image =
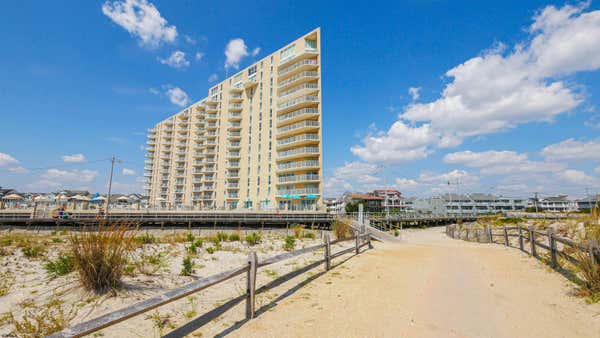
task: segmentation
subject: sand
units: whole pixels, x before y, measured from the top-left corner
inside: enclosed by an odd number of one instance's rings
[[[574,284],[538,261],[516,250],[497,245],[472,243],[447,238],[443,233],[443,228],[431,228],[426,230],[415,230],[404,233],[405,243],[395,244],[376,244],[376,249],[361,254],[311,282],[302,289],[279,302],[275,307],[232,332],[232,337],[600,337],[600,304],[587,305],[582,298],[574,296]]]

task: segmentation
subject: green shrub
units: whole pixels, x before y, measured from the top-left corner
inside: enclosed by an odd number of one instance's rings
[[[293,236],[287,236],[286,235],[284,244],[283,249],[287,251],[292,251],[295,247],[295,239],[297,239]]]
[[[394,229],[394,236],[397,237],[398,237],[400,233],[398,229]]]
[[[182,263],[183,267],[181,273],[181,275],[185,276],[189,276],[194,272],[193,269],[193,261],[190,256],[186,256],[183,260]]]
[[[349,237],[350,235],[350,228],[349,224],[346,223],[339,220],[334,220],[332,227],[335,235],[336,239],[344,239]]]
[[[187,249],[188,253],[193,254],[197,254],[197,246],[194,244],[196,243],[192,243],[191,245],[187,247]]]
[[[12,245],[13,241],[13,239],[9,237],[5,237],[7,238],[1,238],[0,241],[0,246],[8,246]]]
[[[44,269],[51,275],[55,277],[58,276],[62,276],[67,274],[73,271],[75,262],[73,256],[65,253],[61,253],[54,261],[49,261],[44,265]]]
[[[129,276],[133,276],[134,275],[135,267],[134,265],[128,265],[124,267],[124,274]]]
[[[248,244],[251,245],[255,245],[261,242],[261,237],[258,233],[254,232],[250,233],[252,234],[247,235],[245,239]]]
[[[311,232],[307,232],[303,234],[304,238],[313,239],[317,238],[316,237],[315,233]]]
[[[215,248],[213,247],[207,247],[206,249],[207,253],[212,254],[215,252]]]
[[[195,238],[195,236],[191,233],[187,233],[186,236],[186,240],[189,242],[193,242]]]
[[[63,241],[62,239],[57,237],[53,237],[52,240],[53,243],[62,243]]]
[[[196,247],[202,247],[204,242],[205,241],[201,238],[197,238],[193,243]]]
[[[220,231],[215,234],[215,239],[219,241],[220,242],[227,241],[229,236],[224,232],[220,232]]]
[[[121,285],[121,278],[125,267],[128,263],[128,259],[135,248],[135,232],[128,230],[128,224],[121,222],[109,224],[99,224],[97,231],[88,231],[72,232],[69,238],[69,243],[75,262],[75,269],[78,273],[80,282],[86,290],[93,290],[98,292],[116,288]]]
[[[149,244],[156,243],[157,241],[157,239],[153,235],[146,233],[135,237],[135,239],[136,243],[141,245],[144,244]]]
[[[36,245],[37,246],[26,246],[21,248],[22,253],[27,257],[31,258],[35,258],[39,256],[44,250],[44,248]]]
[[[229,236],[228,240],[231,242],[236,241],[240,241],[240,237],[239,233],[231,233]]]

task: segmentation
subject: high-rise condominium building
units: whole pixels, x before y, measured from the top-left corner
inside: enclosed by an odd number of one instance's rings
[[[208,96],[159,123],[149,131],[145,165],[146,189],[151,205],[158,207],[196,209],[309,210],[322,210],[322,150],[320,29],[316,29],[274,53],[260,60],[209,89]]]

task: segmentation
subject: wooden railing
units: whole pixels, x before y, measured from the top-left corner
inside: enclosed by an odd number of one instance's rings
[[[247,286],[245,295],[247,320],[254,318],[256,313],[255,304],[255,296],[257,292],[256,281],[257,269],[324,248],[324,258],[312,263],[306,268],[312,268],[324,263],[326,271],[331,268],[331,260],[351,252],[359,253],[361,248],[365,246],[372,249],[370,233],[360,234],[355,231],[355,236],[347,239],[330,241],[329,234],[325,234],[323,244],[313,246],[281,254],[259,261],[256,252],[250,252],[247,263],[243,266],[192,282],[184,286],[169,291],[161,295],[153,297],[124,308],[78,324],[53,334],[48,337],[79,337],[90,334],[156,308],[231,279],[242,274],[246,273],[246,282]],[[355,240],[355,245],[335,253],[331,253],[331,245],[350,240]],[[269,284],[260,288],[259,292],[264,292],[274,285]],[[239,302],[232,302],[226,310],[237,304]],[[219,311],[219,315],[225,311]],[[285,275],[279,278],[285,278]]]
[[[553,230],[549,228],[546,231],[538,230],[533,227],[524,227],[520,225],[515,226],[491,227],[472,229],[466,226],[464,227],[454,224],[446,226],[446,234],[452,238],[480,242],[495,243],[502,244],[509,247],[515,247],[511,242],[510,238],[517,238],[517,245],[520,250],[529,254],[534,257],[539,258],[538,249],[544,249],[550,254],[549,264],[555,269],[560,268],[558,257],[561,257],[568,261],[575,266],[580,266],[582,263],[578,258],[571,255],[568,251],[581,253],[580,257],[589,257],[591,264],[600,264],[600,247],[597,241],[593,239],[586,244],[579,243],[567,238],[556,235]],[[544,238],[546,242],[542,242]],[[567,248],[572,250],[565,250]]]

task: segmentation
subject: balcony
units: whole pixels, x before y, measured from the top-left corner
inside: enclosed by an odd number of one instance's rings
[[[277,192],[278,197],[281,197],[286,198],[287,196],[294,195],[319,195],[320,193],[319,188],[300,188],[298,189],[278,189]]]
[[[153,158],[154,156],[154,154],[146,153],[144,156],[147,158]]]
[[[243,88],[242,90],[241,86],[233,86],[235,87],[231,87],[229,90],[230,93],[241,93],[243,92]]]
[[[295,75],[303,71],[310,70],[315,70],[319,66],[318,62],[316,58],[311,58],[309,59],[304,59],[294,63],[278,71],[278,75],[280,78]]]
[[[213,130],[217,129],[217,124],[215,122],[211,122],[206,125],[206,129],[209,130]]]
[[[239,183],[229,183],[225,185],[226,189],[238,189],[239,187]]]
[[[146,143],[151,146],[154,146],[156,143],[157,142],[153,139],[149,139]]]
[[[226,193],[226,198],[229,199],[238,199],[239,197],[240,196],[236,193],[228,193],[227,195]]]
[[[230,171],[224,176],[228,179],[240,178],[239,177],[239,172],[235,171]]]
[[[243,97],[241,93],[232,93],[229,97],[229,101],[232,102],[241,102],[243,101]]]
[[[304,160],[302,161],[297,161],[285,162],[277,165],[277,170],[281,172],[282,171],[291,171],[307,169],[317,169],[321,166],[318,160]]]
[[[231,130],[240,130],[241,128],[241,123],[239,122],[232,122],[234,123],[229,123],[228,125],[228,129]]]
[[[240,158],[240,152],[230,152],[227,154],[227,158]]]
[[[146,150],[150,152],[155,152],[156,148],[153,146],[151,147],[146,147]]]
[[[281,176],[278,179],[278,184],[282,185],[283,184],[287,184],[303,182],[312,182],[319,181],[319,175],[317,174],[305,174],[301,175]]]
[[[302,83],[308,81],[312,81],[317,80],[319,75],[317,71],[305,71],[297,74],[285,80],[278,83],[278,91],[282,91],[292,87],[297,84]]]
[[[315,133],[307,133],[298,135],[277,140],[277,148],[287,147],[291,147],[301,145],[319,143],[319,134]]]
[[[318,147],[304,147],[300,148],[297,148],[278,152],[278,160],[295,158],[308,156],[315,155],[320,155],[320,152]]]
[[[278,104],[278,113],[286,113],[299,108],[312,107],[319,103],[319,96],[311,95],[306,95]]]
[[[300,94],[305,94],[303,95],[312,94],[319,90],[319,85],[315,82],[310,82],[308,83],[301,84],[288,89],[281,92],[278,97],[280,99],[289,99]]]
[[[230,139],[237,139],[241,138],[241,133],[239,132],[229,132],[227,136]]]
[[[230,112],[231,111],[241,111],[242,109],[242,104],[240,103],[231,103],[228,108]]]
[[[244,88],[247,89],[251,88],[257,85],[258,83],[255,75],[254,77],[248,78],[243,84]]]
[[[239,168],[240,166],[240,162],[238,161],[229,161],[227,164],[229,168]]]
[[[304,131],[314,131],[319,129],[320,125],[319,121],[315,120],[307,120],[285,126],[277,129],[278,136],[282,136],[299,132]]]
[[[209,120],[213,121],[218,119],[218,115],[216,114],[206,114],[206,118],[207,122]]]
[[[241,147],[241,143],[239,142],[229,142],[228,144],[228,148],[239,148]]]
[[[277,124],[283,124],[292,123],[298,121],[310,118],[319,117],[319,108],[304,108],[297,110],[278,116],[277,119]]]
[[[230,112],[228,115],[228,119],[232,121],[236,120],[241,120],[242,118],[242,117],[241,113]]]

